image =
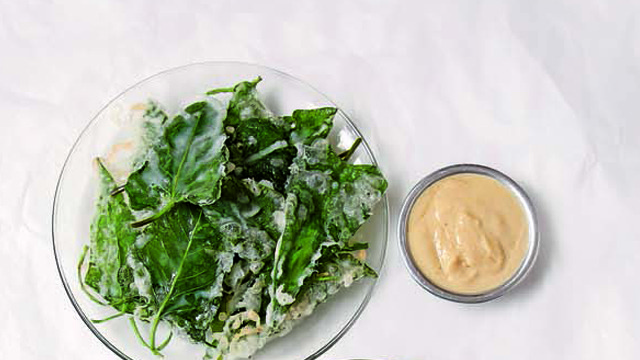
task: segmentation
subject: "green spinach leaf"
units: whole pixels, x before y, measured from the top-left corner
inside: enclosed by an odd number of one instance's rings
[[[219,102],[211,100],[197,102],[188,106],[182,114],[178,115],[166,125],[161,138],[152,146],[147,161],[130,175],[125,188],[130,200],[131,207],[136,210],[152,209],[156,214],[135,222],[131,226],[138,227],[154,221],[168,211],[177,203],[184,201],[199,205],[213,204],[220,194],[220,183],[223,176],[228,155],[224,143],[226,137],[222,132],[224,112]]]
[[[157,350],[155,336],[160,319],[167,318],[183,329],[195,340],[203,341],[211,321],[216,314],[222,292],[222,283],[225,273],[229,271],[233,263],[233,255],[214,234],[215,230],[208,222],[200,209],[188,204],[178,204],[168,213],[145,228],[143,238],[144,244],[138,251],[138,256],[151,275],[152,292],[154,296],[154,312],[149,344],[152,350]]]
[[[289,173],[288,168],[296,152],[294,147],[289,144],[290,125],[271,113],[259,98],[256,88],[261,79],[257,79],[251,82],[243,82],[230,89],[233,93],[227,109],[228,115],[225,120],[225,128],[228,134],[227,146],[230,152],[230,161],[235,167],[234,175],[239,178],[249,178],[257,181],[266,180],[271,182],[278,191],[282,192]]]
[[[318,139],[311,145],[302,146],[292,168],[292,173],[287,185],[287,197],[285,207],[285,227],[276,247],[275,262],[272,289],[276,301],[284,307],[294,301],[305,281],[315,270],[324,247],[344,247],[357,230],[371,214],[374,206],[381,198],[387,186],[387,182],[377,168],[371,165],[355,165],[344,162],[335,154],[326,140]]]
[[[324,108],[295,110],[291,116],[284,117],[285,122],[289,124],[291,129],[290,140],[293,145],[309,145],[318,139],[325,139],[328,135],[333,126],[333,119],[338,110],[333,107],[322,107]]]
[[[110,193],[116,186],[115,181],[103,163],[101,159],[95,159],[101,180],[101,190],[96,207],[96,211],[91,227],[90,257],[84,282],[93,289],[112,306],[123,312],[132,312],[139,302],[144,302],[135,287],[131,286],[134,280],[133,271],[127,261],[129,250],[136,240],[139,232],[128,225],[134,218],[121,193],[111,197]]]

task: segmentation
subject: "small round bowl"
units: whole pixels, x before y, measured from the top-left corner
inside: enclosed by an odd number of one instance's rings
[[[413,279],[427,291],[443,299],[460,303],[483,303],[501,297],[522,281],[531,269],[536,259],[539,246],[539,234],[535,209],[530,199],[524,190],[513,180],[506,175],[494,169],[485,166],[473,164],[459,164],[446,167],[436,171],[423,178],[414,186],[405,199],[401,209],[399,225],[398,229],[401,251],[405,264]],[[476,174],[490,177],[498,181],[511,192],[522,206],[528,225],[528,249],[520,266],[508,280],[496,288],[480,294],[459,294],[441,288],[432,283],[416,266],[409,250],[406,237],[408,219],[415,203],[419,196],[431,185],[444,178],[458,174]]]
[[[97,305],[89,300],[81,290],[77,275],[77,266],[82,247],[89,242],[89,233],[99,181],[96,170],[92,166],[92,160],[97,156],[107,156],[115,143],[122,143],[140,137],[136,132],[136,119],[130,114],[136,105],[149,99],[157,100],[173,113],[181,109],[184,104],[213,88],[227,87],[243,80],[250,80],[260,76],[264,79],[258,88],[261,98],[272,111],[278,115],[291,113],[294,109],[327,106],[338,107],[325,96],[306,83],[282,72],[262,66],[236,62],[208,62],[189,65],[165,71],[146,79],[124,91],[103,108],[82,132],[67,157],[57,185],[53,208],[53,236],[54,254],[62,283],[77,313],[94,335],[118,356],[124,360],[159,359],[139,343],[130,328],[126,316],[98,324],[90,320],[106,318],[114,313],[113,309]],[[290,333],[269,343],[251,358],[255,360],[290,360],[311,359],[320,355],[340,339],[360,315],[369,300],[376,281],[368,278],[342,290],[315,310],[308,318],[302,319]],[[385,256],[389,219],[386,195],[375,210],[373,215],[356,234],[356,238],[369,241],[367,263],[379,273]],[[361,133],[343,111],[337,111],[329,141],[338,149],[348,148]],[[165,359],[201,359],[204,352],[203,346],[194,344],[184,337],[175,337],[163,351]],[[353,162],[377,164],[373,154],[365,139],[351,158]],[[120,174],[128,174],[125,163]]]

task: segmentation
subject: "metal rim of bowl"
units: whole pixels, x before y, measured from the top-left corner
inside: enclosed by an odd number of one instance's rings
[[[52,240],[53,252],[57,270],[66,293],[78,315],[93,334],[109,349],[120,358],[127,360],[133,360],[107,339],[95,326],[79,305],[68,283],[60,262],[60,257],[56,244],[56,219],[59,193],[67,165],[84,135],[97,120],[99,115],[118,99],[129,91],[145,83],[163,75],[195,66],[220,65],[233,65],[251,67],[274,73],[304,86],[318,94],[326,101],[338,110],[338,114],[342,116],[348,129],[362,139],[362,148],[371,159],[373,165],[380,166],[367,140],[356,126],[352,119],[331,99],[327,95],[308,83],[292,75],[265,65],[239,61],[205,61],[191,63],[165,70],[147,77],[130,86],[106,103],[87,124],[82,130],[72,145],[66,157],[57,180],[52,205]],[[314,360],[323,354],[339,341],[351,328],[367,306],[380,279],[376,278],[366,291],[364,298],[343,328],[326,343],[314,352],[306,357],[305,360]],[[390,221],[388,196],[385,192],[379,206],[382,212],[383,219],[383,241],[381,245],[380,262],[378,271],[381,275],[385,264],[387,246],[389,238]]]
[[[476,164],[457,164],[442,168],[421,179],[411,190],[402,204],[398,226],[398,232],[401,251],[405,265],[411,276],[419,285],[432,294],[443,299],[460,303],[481,303],[496,299],[504,295],[511,290],[523,280],[534,265],[538,253],[540,238],[538,227],[538,222],[535,209],[527,193],[512,179],[503,173],[490,167]],[[408,218],[416,201],[425,190],[438,181],[454,174],[476,174],[490,177],[498,181],[514,195],[522,206],[528,225],[528,239],[529,245],[524,258],[520,266],[508,280],[496,288],[480,294],[459,294],[440,288],[429,280],[415,265],[407,244],[407,238],[406,234]]]

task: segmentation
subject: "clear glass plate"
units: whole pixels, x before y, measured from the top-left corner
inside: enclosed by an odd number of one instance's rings
[[[242,80],[250,80],[260,76],[264,79],[258,87],[261,96],[270,109],[278,115],[291,113],[294,109],[336,105],[325,96],[307,84],[287,74],[262,66],[231,62],[209,62],[189,65],[162,72],[143,81],[126,90],[105,106],[85,128],[69,153],[58,181],[53,208],[53,241],[55,258],[64,287],[73,305],[86,325],[106,346],[123,359],[158,359],[137,341],[126,318],[122,317],[97,325],[90,320],[104,318],[115,313],[112,309],[95,304],[81,291],[77,275],[77,267],[82,248],[89,240],[89,231],[97,193],[98,177],[92,160],[96,157],[114,155],[113,144],[124,143],[136,137],[135,105],[153,99],[164,105],[170,112],[174,112],[209,89],[230,86]],[[256,360],[289,360],[312,359],[323,353],[343,336],[366,306],[375,284],[375,279],[365,279],[340,292],[316,309],[312,315],[304,319],[287,335],[269,343],[252,358]],[[370,219],[356,235],[371,244],[366,256],[368,264],[379,272],[383,264],[388,236],[388,206],[386,195]],[[363,136],[344,112],[338,111],[330,140],[337,150],[348,148],[356,138]],[[186,338],[175,337],[163,353],[166,359],[200,359],[204,353],[204,346],[193,344]],[[365,139],[352,159],[357,163],[377,163]],[[124,176],[125,170],[115,176]]]

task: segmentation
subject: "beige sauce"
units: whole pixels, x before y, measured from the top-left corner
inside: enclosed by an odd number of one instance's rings
[[[527,239],[528,229],[526,218],[520,203],[508,189],[497,181],[487,176],[472,174],[457,174],[445,178],[430,186],[416,201],[409,216],[407,233],[409,250],[418,269],[434,284],[446,290],[461,294],[478,294],[494,289],[509,279],[516,271],[524,258],[528,243]]]

